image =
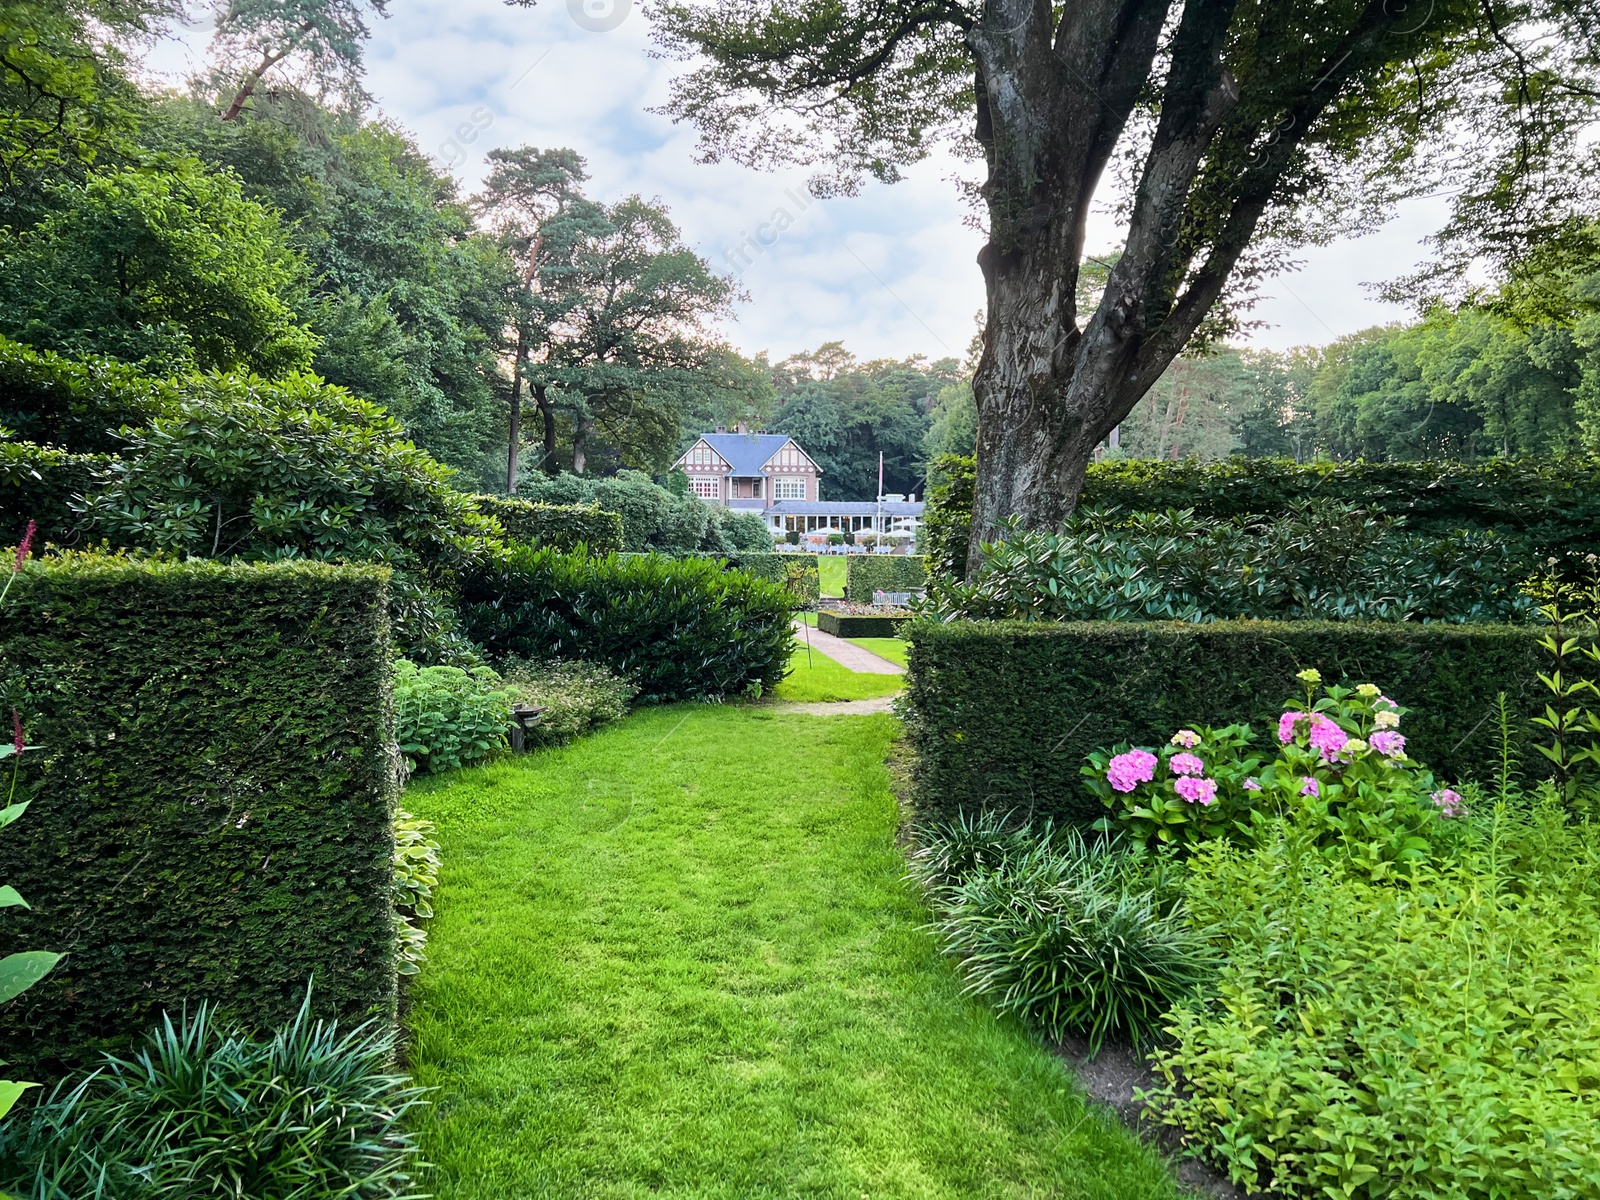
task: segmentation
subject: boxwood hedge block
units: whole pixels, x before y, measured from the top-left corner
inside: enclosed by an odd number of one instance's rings
[[[922,589],[926,584],[927,575],[926,560],[918,555],[852,555],[847,557],[845,599],[853,603],[869,604],[873,602],[875,592],[907,592]]]
[[[480,513],[499,520],[509,542],[548,546],[564,552],[571,551],[581,544],[592,554],[600,556],[621,551],[623,547],[623,526],[621,516],[590,504],[560,505],[487,495],[477,495],[473,497]]]
[[[1327,683],[1371,681],[1409,710],[1402,724],[1410,753],[1444,779],[1492,778],[1495,762],[1496,695],[1504,691],[1519,722],[1542,710],[1546,698],[1535,673],[1545,667],[1537,631],[1519,627],[1301,622],[1137,623],[941,623],[908,622],[907,731],[915,753],[914,794],[919,820],[988,807],[1076,822],[1097,820],[1105,810],[1084,788],[1078,773],[1089,750],[1124,742],[1154,747],[1183,725],[1252,721],[1264,748],[1277,714],[1296,691],[1295,672],[1316,666]]]
[[[843,614],[827,611],[819,611],[816,626],[823,632],[846,638],[861,637],[894,637],[908,619],[905,615],[893,616],[868,616]]]
[[[353,1019],[394,1013],[396,995],[391,890],[396,763],[393,753],[386,570],[307,563],[235,566],[70,555],[36,562],[15,580],[0,629],[4,682],[36,749],[22,755],[22,782],[33,798],[27,814],[0,834],[0,875],[33,905],[0,913],[7,947],[66,951],[67,958],[43,981],[6,1006],[0,1028],[0,1056],[19,1064],[22,1078],[44,1078],[144,1032],[163,1009],[209,1000],[251,1025],[292,1017],[312,976],[316,1011]]]

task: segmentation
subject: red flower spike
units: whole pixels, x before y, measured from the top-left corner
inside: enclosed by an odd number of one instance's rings
[[[14,707],[12,711],[13,725],[13,744],[14,752],[20,755],[26,748],[24,732],[20,715]]]
[[[25,564],[30,552],[37,528],[36,521],[30,519],[26,528],[24,537],[17,548],[13,570],[13,574],[19,572]]]

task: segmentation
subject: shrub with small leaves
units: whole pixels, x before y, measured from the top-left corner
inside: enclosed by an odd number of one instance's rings
[[[531,747],[565,744],[574,738],[585,736],[610,723],[622,719],[638,689],[631,682],[599,664],[580,661],[546,661],[510,659],[501,664],[503,678],[518,703],[545,709],[539,722],[525,731],[526,744]]]
[[[501,678],[486,666],[469,670],[448,666],[421,667],[403,658],[394,664],[396,737],[411,769],[420,772],[448,771],[479,760],[503,743],[510,716],[513,694],[501,687]]]

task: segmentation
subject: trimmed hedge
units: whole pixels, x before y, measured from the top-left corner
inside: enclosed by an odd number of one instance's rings
[[[22,711],[29,740],[43,748],[22,756],[22,777],[34,797],[29,812],[0,838],[0,875],[34,906],[6,912],[8,943],[67,952],[62,965],[5,1008],[0,1055],[39,1079],[142,1034],[167,1009],[209,1000],[248,1025],[267,1025],[292,1018],[313,975],[317,1015],[392,1016],[397,998],[391,894],[398,760],[392,748],[387,570],[301,562],[255,566],[145,561],[75,554],[35,561],[14,582],[0,633],[8,699]]]
[[[508,542],[548,546],[564,552],[574,550],[581,543],[592,554],[602,556],[623,550],[623,525],[621,516],[592,504],[569,505],[538,503],[520,499],[479,494],[472,497],[480,513],[499,520]]]
[[[1202,517],[1273,516],[1314,498],[1356,504],[1376,514],[1404,517],[1409,532],[1444,536],[1462,530],[1489,529],[1553,552],[1600,543],[1600,457],[1573,456],[1559,459],[1495,459],[1480,463],[1438,462],[1293,462],[1288,460],[1233,458],[1219,461],[1111,460],[1090,465],[1079,500],[1080,507],[1099,509],[1115,506],[1130,512],[1191,509]],[[966,529],[971,528],[973,459],[969,456],[944,456],[935,464],[951,482],[930,492],[924,530],[931,530],[927,547],[941,570],[964,569]]]
[[[817,554],[806,554],[767,552],[742,552],[728,557],[729,566],[782,586],[804,606],[813,608],[820,600],[820,586]]]
[[[927,563],[924,558],[914,555],[852,555],[847,557],[845,597],[848,602],[870,604],[876,591],[895,592],[908,592],[924,588],[927,580]]]
[[[845,638],[897,637],[899,629],[909,618],[905,616],[867,616],[843,614],[829,611],[819,611],[817,618],[817,626],[822,632]]]
[[[460,597],[464,631],[494,658],[579,659],[603,664],[636,683],[645,702],[736,696],[774,687],[786,672],[793,641],[791,622],[796,603],[783,588],[711,560],[643,555],[596,557],[517,546],[489,564],[474,564],[462,572]]]
[[[1296,694],[1295,672],[1316,666],[1327,682],[1373,682],[1408,710],[1403,725],[1409,753],[1444,779],[1491,778],[1496,754],[1496,695],[1503,690],[1518,720],[1542,711],[1546,695],[1535,674],[1546,666],[1536,631],[1521,627],[1308,622],[1130,623],[937,623],[919,619],[901,630],[908,642],[907,733],[915,752],[914,801],[919,820],[979,809],[1011,810],[1073,822],[1096,821],[1105,811],[1078,776],[1088,751],[1121,743],[1159,745],[1183,725],[1252,721],[1263,746],[1283,702]]]
[[[0,545],[19,542],[29,520],[37,521],[39,541],[65,545],[75,544],[82,536],[87,520],[72,507],[74,499],[95,492],[116,460],[110,455],[73,455],[61,450],[23,442],[0,442]]]

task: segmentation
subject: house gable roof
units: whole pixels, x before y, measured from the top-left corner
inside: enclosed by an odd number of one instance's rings
[[[729,464],[735,476],[753,476],[762,474],[766,463],[790,440],[786,435],[768,434],[711,433],[703,435],[701,439]]]
[[[681,467],[685,465],[698,447],[704,446],[711,450],[714,455],[721,460],[721,466],[715,469],[729,466],[725,455],[721,454],[711,443],[708,436],[702,436],[695,441],[676,461],[674,465]]]

